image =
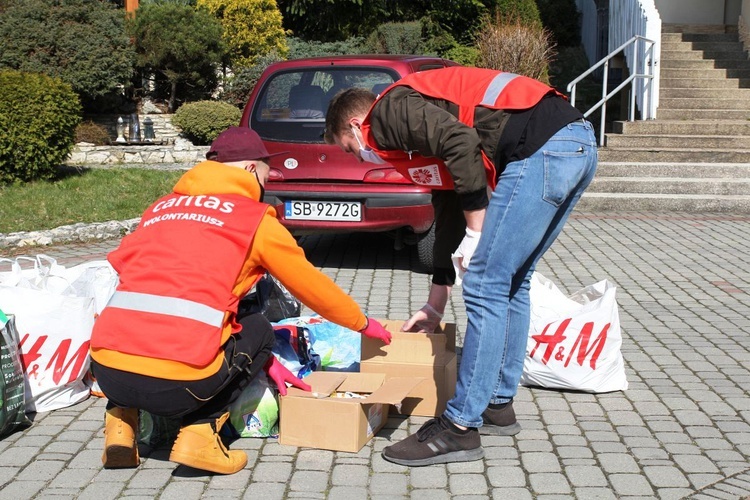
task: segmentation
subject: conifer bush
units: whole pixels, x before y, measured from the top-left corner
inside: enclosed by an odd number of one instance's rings
[[[179,127],[184,135],[196,145],[208,145],[223,131],[229,127],[238,125],[242,114],[238,108],[226,102],[206,100],[183,104],[177,111],[171,122]]]
[[[81,122],[81,107],[78,96],[68,84],[59,79],[36,73],[30,73],[13,70],[1,70],[0,75],[0,135],[0,184],[51,179],[55,177],[59,167],[66,159],[74,144],[76,126]]]

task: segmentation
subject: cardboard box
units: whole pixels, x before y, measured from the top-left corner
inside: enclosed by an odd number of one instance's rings
[[[457,362],[455,350],[456,326],[451,323],[442,323],[437,331],[431,334],[400,332],[404,320],[379,320],[392,334],[392,342],[387,347],[379,341],[362,336],[362,351],[360,371],[364,373],[381,373],[386,375],[387,379],[393,377],[415,377],[424,379],[409,395],[403,402],[400,412],[403,414],[425,416],[437,416],[443,413],[448,400],[454,395],[457,376]]]
[[[314,372],[303,380],[313,388],[311,393],[290,386],[287,395],[280,398],[280,419],[279,444],[315,448],[356,453],[381,429],[387,420],[389,405],[399,405],[422,379],[392,377],[387,380],[384,374],[372,373]],[[348,392],[364,395],[362,399],[340,397]]]

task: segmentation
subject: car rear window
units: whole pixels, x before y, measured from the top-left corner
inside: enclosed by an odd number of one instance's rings
[[[396,71],[386,68],[348,67],[327,67],[321,68],[308,68],[285,71],[274,74],[264,84],[257,97],[251,116],[251,127],[265,140],[284,142],[322,143],[326,109],[331,99],[340,90],[355,86],[369,89],[377,94],[400,77]]]

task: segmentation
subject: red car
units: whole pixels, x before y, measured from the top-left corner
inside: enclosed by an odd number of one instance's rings
[[[420,265],[427,270],[432,269],[432,244],[434,240],[433,214],[430,189],[414,185],[389,166],[361,163],[352,155],[343,153],[338,147],[325,144],[323,138],[326,110],[333,95],[342,89],[355,86],[371,89],[376,94],[397,80],[410,73],[456,65],[454,62],[436,57],[407,55],[369,55],[365,56],[337,56],[290,60],[273,64],[264,71],[249,97],[240,125],[253,128],[264,141],[269,152],[289,151],[270,160],[271,175],[266,187],[265,201],[275,206],[281,222],[295,234],[358,231],[388,232],[396,238],[396,244],[417,244]]]

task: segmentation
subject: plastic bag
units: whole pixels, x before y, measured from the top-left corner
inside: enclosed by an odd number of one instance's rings
[[[606,280],[590,285],[567,298],[550,280],[535,272],[531,280],[530,298],[531,302],[531,321],[524,368],[520,382],[522,385],[597,393],[625,390],[628,386],[621,349],[622,340],[617,303],[615,299],[616,287]]]
[[[0,438],[30,426],[31,422],[27,417],[25,411],[25,389],[24,374],[20,359],[19,338],[15,325],[14,317],[6,315],[0,310],[0,434]]]
[[[139,425],[138,442],[147,446],[153,449],[165,448],[170,449],[178,434],[181,426],[181,419],[158,416],[143,410],[139,410]]]
[[[270,322],[275,322],[290,317],[299,316],[301,309],[301,302],[294,297],[276,278],[267,273],[258,281],[253,291],[240,300],[238,308],[238,316],[243,316],[248,314],[259,313],[263,314]]]
[[[361,334],[332,322],[328,321],[317,315],[311,315],[285,319],[278,322],[277,325],[293,325],[305,328],[309,333],[312,351],[320,357],[320,369],[327,371],[335,371],[358,372],[361,359]]]
[[[321,365],[321,359],[312,348],[309,330],[303,326],[291,325],[273,325],[275,337],[274,345],[272,351],[277,358],[288,370],[301,379],[313,371],[320,369]]]
[[[230,417],[229,421],[232,425],[223,427],[230,438],[247,437],[274,437],[278,435],[279,408],[275,389],[269,383],[267,375],[262,374],[257,377],[244,389],[239,398],[232,403],[229,408]]]

